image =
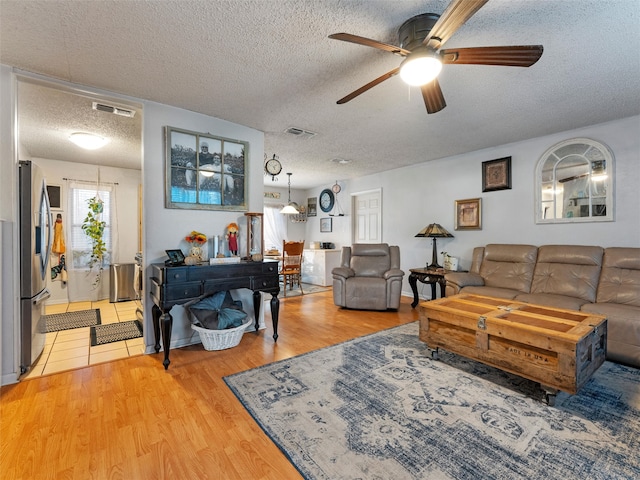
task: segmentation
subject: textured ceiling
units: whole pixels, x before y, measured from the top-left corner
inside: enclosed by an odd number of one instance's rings
[[[378,0],[148,1],[0,0],[0,63],[74,83],[195,111],[265,131],[265,154],[279,156],[286,172],[293,172],[292,188],[305,188],[511,142],[640,114],[640,3],[636,0],[491,0],[448,40],[445,48],[499,45],[542,44],[545,52],[539,62],[529,68],[445,65],[439,79],[448,106],[439,113],[427,116],[419,88],[409,88],[396,76],[341,106],[335,101],[400,64],[401,58],[379,50],[329,39],[331,33],[346,32],[397,45],[397,29],[406,19],[423,12],[443,13],[448,0]],[[84,110],[88,99],[27,84],[20,96],[20,139],[32,156],[76,160],[75,153],[66,151],[65,133],[82,127],[105,130],[114,139],[105,151],[82,156],[82,161],[140,168],[140,115],[132,120]],[[318,133],[314,138],[301,139],[282,132],[292,126]],[[351,161],[344,165],[330,161],[337,158]]]

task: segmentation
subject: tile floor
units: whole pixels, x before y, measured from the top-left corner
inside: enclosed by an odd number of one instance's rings
[[[31,378],[68,370],[72,370],[90,365],[112,361],[117,359],[144,354],[144,344],[142,338],[110,343],[93,347],[90,344],[90,327],[80,328],[48,333],[43,353],[25,378]],[[97,302],[79,302],[46,306],[45,314],[61,313],[82,310],[100,308],[101,324],[106,324],[139,319],[136,315],[136,309],[140,307],[140,301],[110,303],[108,299]]]

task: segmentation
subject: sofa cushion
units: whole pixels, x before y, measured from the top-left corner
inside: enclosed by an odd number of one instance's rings
[[[487,296],[506,299],[511,300],[515,298],[520,292],[516,290],[500,288],[496,287],[478,286],[466,286],[459,292],[461,293]]]
[[[531,289],[531,294],[552,294],[585,300],[578,303],[578,308],[582,303],[595,302],[597,287],[601,269],[603,254],[603,248],[594,246],[562,245],[548,245],[539,247],[537,261]]]
[[[628,305],[640,307],[640,248],[628,248],[612,247],[605,249],[604,255],[603,266],[597,291],[597,303],[611,303]],[[640,314],[638,320],[640,323]]]
[[[528,294],[520,294],[515,297],[515,300],[527,303],[547,306],[572,310],[580,310],[581,306],[588,302],[583,299],[576,297],[546,293],[539,294],[533,293]]]
[[[484,280],[485,286],[514,290],[527,293],[530,291],[531,285],[536,263],[537,251],[537,247],[529,245],[505,244],[488,244],[484,249],[484,256],[480,270],[480,274]]]
[[[607,358],[614,361],[623,363],[640,368],[640,307],[610,303],[589,303],[582,306],[581,310],[588,313],[593,313],[607,316],[608,320],[607,333]]]

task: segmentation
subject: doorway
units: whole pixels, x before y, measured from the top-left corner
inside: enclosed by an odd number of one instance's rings
[[[75,230],[70,223],[70,181],[82,181],[90,185],[111,184],[118,199],[118,232],[114,236],[117,242],[113,247],[111,263],[136,263],[138,253],[142,256],[142,200],[141,196],[142,174],[142,104],[95,91],[81,90],[75,86],[27,74],[17,74],[17,112],[18,160],[30,160],[42,167],[48,185],[54,186],[60,197],[52,217],[62,219],[67,255],[72,247],[71,232]],[[77,309],[85,303],[69,301],[69,280],[60,275],[60,264],[52,265],[47,287],[52,294],[45,308],[47,314]],[[86,303],[86,309],[99,309],[102,313],[102,324],[129,320],[131,308],[134,320],[141,304],[132,302],[130,306],[109,303],[107,287],[107,298],[96,298]],[[69,135],[77,132],[94,134],[109,139],[107,145],[98,150],[83,150],[69,141]],[[69,348],[69,356],[77,354],[81,348]],[[106,265],[104,278],[109,281],[109,265]],[[39,361],[46,360],[44,352]],[[112,347],[103,346],[105,351]],[[59,262],[62,255],[56,255]],[[129,207],[137,204],[138,208]]]
[[[353,221],[352,230],[353,234],[352,243],[382,243],[382,189],[376,189],[352,194],[352,201]]]

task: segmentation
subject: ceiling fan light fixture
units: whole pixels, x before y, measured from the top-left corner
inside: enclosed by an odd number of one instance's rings
[[[69,140],[78,146],[85,149],[90,150],[95,150],[101,148],[109,142],[109,140],[103,137],[88,133],[77,132],[69,135]]]
[[[421,86],[430,82],[436,78],[442,69],[442,63],[436,54],[420,49],[422,51],[413,52],[402,62],[400,69],[400,76],[404,82],[412,86]]]

